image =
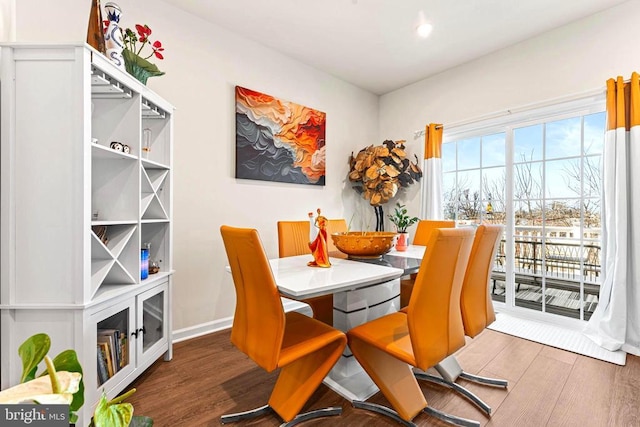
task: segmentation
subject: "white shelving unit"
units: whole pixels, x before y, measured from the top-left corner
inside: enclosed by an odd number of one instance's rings
[[[143,371],[162,355],[168,361],[172,356],[171,323],[172,250],[172,179],[173,107],[132,77],[113,66],[108,59],[87,45],[0,44],[1,53],[0,84],[1,185],[0,190],[0,322],[1,388],[18,384],[22,368],[17,349],[27,337],[40,332],[48,333],[52,340],[51,356],[69,348],[76,350],[84,371],[85,401],[77,425],[87,425],[102,391],[112,398],[123,391]],[[110,377],[100,377],[97,359],[100,337],[106,330],[117,331],[119,341],[117,366]],[[160,271],[141,280],[141,247],[150,244],[150,259],[158,262]],[[151,131],[150,151],[143,151],[143,132],[146,128]],[[110,148],[113,141],[129,147],[128,153]]]

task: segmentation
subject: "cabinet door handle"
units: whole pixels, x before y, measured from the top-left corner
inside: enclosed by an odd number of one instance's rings
[[[132,332],[131,335],[136,338],[137,338],[139,333],[146,334],[146,330],[144,326],[143,327],[139,329]]]

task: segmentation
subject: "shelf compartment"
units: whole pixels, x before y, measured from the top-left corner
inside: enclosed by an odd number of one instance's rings
[[[138,229],[136,226],[136,232],[129,240],[117,258],[117,260],[128,273],[131,278],[137,283],[140,281],[140,247],[141,249],[140,241],[140,235],[137,231]]]
[[[92,260],[110,260],[114,259],[114,256],[104,243],[93,230],[92,233],[92,237],[91,242],[92,240],[91,256]]]
[[[98,160],[94,159],[92,167],[92,212],[97,213],[100,221],[126,221],[139,217],[139,181],[138,162],[127,159],[102,159]]]
[[[166,118],[157,118],[151,119],[144,116],[142,118],[141,129],[141,135],[144,129],[150,129],[150,142],[149,146],[150,150],[147,154],[146,159],[156,164],[161,165],[165,167],[170,166],[171,152],[171,143],[172,133],[170,116],[168,113]],[[143,161],[143,166],[147,166]]]
[[[92,158],[97,159],[122,159],[137,160],[136,156],[132,154],[128,154],[123,152],[112,149],[103,145],[97,144],[92,144]]]
[[[152,160],[142,158],[142,163],[145,168],[147,168],[164,169],[169,170],[169,166],[166,165]]]
[[[131,335],[129,307],[122,310],[96,323],[95,328],[98,356],[106,356],[102,361],[105,366],[102,368],[104,373],[102,378],[100,378],[100,363],[99,361],[97,367],[98,375],[98,385],[103,386],[120,372],[126,369],[132,361],[130,353],[131,346],[130,341]]]
[[[161,187],[169,173],[167,169],[144,168],[149,181],[151,185],[152,190],[157,193]]]
[[[151,200],[148,205],[142,216],[142,220],[153,219],[159,219],[164,220],[168,219],[168,215],[157,195],[153,193]]]
[[[107,249],[112,257],[117,259],[122,252],[126,244],[130,242],[135,232],[137,227],[133,225],[115,225],[113,226],[96,226],[99,227],[106,227],[107,244],[105,245],[96,234],[95,232],[92,233],[95,238]]]
[[[137,282],[134,278],[118,260],[114,260],[114,263],[102,282],[102,284],[134,284]]]
[[[151,203],[155,197],[155,194],[151,192],[152,193],[143,193],[141,196],[141,215],[145,213],[149,207]]]
[[[140,95],[134,94],[131,99],[122,99],[104,98],[92,96],[91,101],[91,137],[97,139],[97,142],[92,144],[111,150],[110,146],[112,142],[118,142],[129,147],[129,155],[136,159],[140,153],[141,127],[141,118],[139,112],[139,103]],[[113,152],[123,154],[123,152],[112,150]]]
[[[94,66],[91,66],[91,89],[92,97],[101,98],[132,98],[132,90],[115,79],[108,74]]]
[[[139,222],[136,220],[121,220],[117,221],[103,220],[94,220],[91,222],[92,226],[99,225],[105,225],[109,226],[116,225],[135,225]]]
[[[150,101],[143,98],[141,104],[141,112],[143,118],[154,119],[165,119],[167,114],[165,111]]]
[[[92,259],[91,264],[92,269],[91,284],[91,294],[93,295],[98,290],[100,286],[104,281],[107,276],[115,263],[115,259]]]
[[[141,213],[143,220],[152,219],[168,219],[168,214],[165,208],[168,202],[165,198],[165,193],[164,189],[169,173],[168,169],[162,169],[146,168],[142,167],[142,175]]]
[[[154,189],[146,169],[143,167],[141,171],[141,193],[146,194],[152,194],[154,193]]]
[[[160,272],[153,275],[149,275],[149,278],[157,277],[157,274],[168,272],[172,266],[167,263],[169,259],[170,237],[170,226],[168,221],[164,222],[147,222],[142,224],[141,229],[141,244],[149,243],[150,247],[150,262],[155,261],[159,262]]]

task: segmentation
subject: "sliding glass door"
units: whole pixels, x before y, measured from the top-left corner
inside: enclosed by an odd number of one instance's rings
[[[605,127],[605,112],[550,116],[536,121],[508,123],[490,132],[469,132],[461,138],[446,138],[442,149],[444,218],[456,220],[459,225],[496,223],[505,225],[505,233],[498,250],[490,283],[493,299],[508,308],[525,311],[529,310],[585,320],[589,319],[598,302],[601,268],[601,158]]]

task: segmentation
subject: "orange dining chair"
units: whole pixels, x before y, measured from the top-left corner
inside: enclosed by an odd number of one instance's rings
[[[269,262],[256,229],[236,228],[224,225],[220,228],[236,292],[236,305],[230,341],[263,369],[269,372],[279,369],[279,374],[267,404],[254,410],[221,416],[221,423],[227,423],[252,418],[274,411],[288,426],[312,418],[341,414],[342,407],[319,409],[299,415],[302,408],[340,357],[346,345],[347,340],[345,334],[317,320],[294,311],[285,313]]]
[[[278,231],[278,240],[279,258],[306,254],[312,254],[309,247],[310,225],[309,221],[278,221],[277,225]],[[329,325],[333,325],[333,295],[326,295],[302,300],[311,307],[315,318]],[[347,222],[343,219],[330,219],[327,231],[328,235],[334,233],[347,231]],[[328,243],[328,249],[330,253],[338,250],[329,236]]]
[[[410,421],[423,411],[444,421],[464,426],[480,426],[477,422],[461,418],[435,410],[429,407],[411,367],[427,370],[465,345],[465,340],[460,308],[460,294],[467,264],[473,241],[474,230],[470,228],[434,229],[427,243],[428,248],[421,264],[407,310],[389,314],[358,326],[348,332],[349,346],[358,361],[376,384],[394,409],[368,402],[354,401],[353,407],[367,409],[388,416],[405,425],[415,425]]]
[[[426,246],[431,234],[434,229],[441,228],[455,228],[455,221],[451,220],[420,220],[417,225],[415,235],[412,244]],[[412,274],[409,278],[401,280],[400,303],[400,307],[407,307],[416,276],[416,274]]]
[[[503,225],[480,225],[476,231],[474,240],[461,291],[460,306],[465,334],[472,338],[476,336],[495,320],[495,314],[489,290],[489,282],[498,244],[503,232]],[[467,389],[455,383],[456,379],[459,378],[483,384],[507,388],[508,381],[482,377],[464,372],[454,357],[448,357],[434,367],[442,377],[442,378],[422,372],[416,372],[416,378],[444,385],[457,391],[484,410],[487,414],[491,414],[491,409],[488,405]]]

